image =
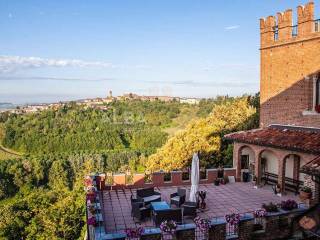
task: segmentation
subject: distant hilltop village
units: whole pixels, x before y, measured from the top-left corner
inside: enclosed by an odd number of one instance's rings
[[[72,102],[85,108],[91,108],[101,110],[108,110],[108,104],[115,101],[129,101],[133,100],[148,101],[156,101],[169,102],[176,101],[181,103],[190,104],[199,104],[201,99],[197,98],[186,98],[166,96],[141,96],[137,94],[132,93],[124,94],[121,96],[115,96],[117,97],[112,96],[112,92],[111,90],[106,98],[100,98],[84,99],[72,101],[53,103],[45,104],[47,103],[39,104],[30,104],[23,106],[19,106],[13,109],[8,109],[0,110],[0,112],[6,112],[10,113],[21,114],[34,113],[49,109],[57,109],[67,104]]]

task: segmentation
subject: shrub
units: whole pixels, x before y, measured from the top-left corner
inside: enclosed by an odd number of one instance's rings
[[[288,199],[290,200],[282,201],[281,204],[281,208],[284,210],[290,211],[291,210],[298,208],[298,205],[296,201],[292,200]]]
[[[300,190],[307,193],[312,193],[312,189],[311,188],[307,186],[303,186]]]
[[[263,204],[262,207],[264,209],[268,212],[277,212],[279,211],[278,206],[277,204],[271,202],[268,204]]]

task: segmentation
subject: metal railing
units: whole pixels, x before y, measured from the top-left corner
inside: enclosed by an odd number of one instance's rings
[[[315,26],[315,32],[320,32],[320,19],[316,19],[318,20],[314,20]]]
[[[298,35],[298,25],[294,25],[293,27],[292,25],[292,36],[295,37]]]
[[[276,27],[273,27],[274,39],[276,42],[279,38],[279,30],[278,26],[274,26]]]

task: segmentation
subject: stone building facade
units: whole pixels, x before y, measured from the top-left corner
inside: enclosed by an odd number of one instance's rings
[[[260,128],[248,131],[234,133],[226,135],[225,139],[234,141],[234,149],[233,156],[236,169],[236,177],[238,181],[243,181],[246,172],[260,184],[269,177],[273,178],[273,184],[278,183],[283,193],[293,185],[299,186],[305,183],[313,186],[314,200],[319,201],[319,183],[310,183],[310,176],[300,171],[302,167],[320,155],[320,20],[315,20],[314,13],[314,3],[310,2],[306,5],[297,7],[297,25],[293,24],[293,13],[291,9],[278,13],[276,17],[271,15],[265,19],[260,19],[260,32],[261,36],[260,57],[261,70],[260,75]]]

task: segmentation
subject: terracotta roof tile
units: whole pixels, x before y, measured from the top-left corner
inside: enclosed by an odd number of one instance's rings
[[[316,154],[320,154],[320,129],[314,128],[307,128],[290,126],[272,125],[268,127],[260,129],[255,129],[247,131],[243,131],[229,134],[224,136],[225,139],[234,141],[262,146],[266,146],[283,149],[301,152]]]

